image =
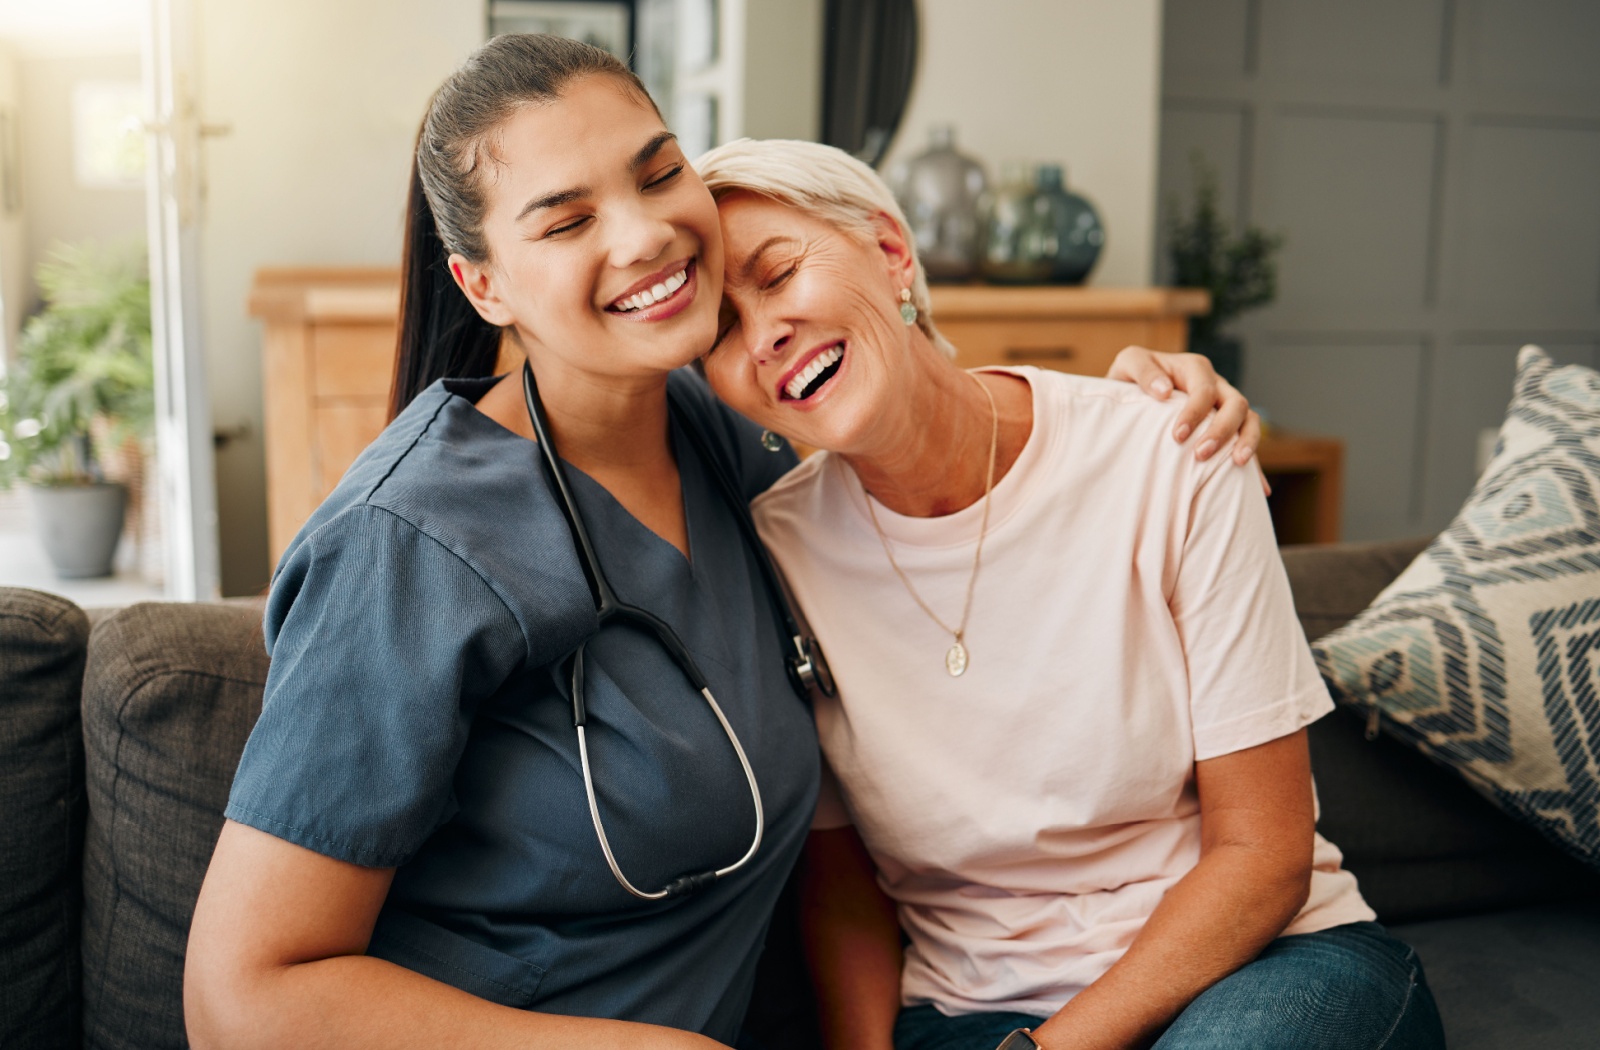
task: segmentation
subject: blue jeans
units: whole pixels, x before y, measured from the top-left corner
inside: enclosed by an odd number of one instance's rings
[[[1281,937],[1270,943],[1255,960],[1206,990],[1179,1015],[1154,1045],[1156,1050],[1438,1050],[1446,1045],[1437,1011],[1416,953],[1375,923],[1360,922],[1310,934]],[[1045,1018],[1002,1012],[947,1017],[928,1004],[902,1009],[894,1029],[895,1050],[992,1050],[1012,1029],[1038,1027]]]

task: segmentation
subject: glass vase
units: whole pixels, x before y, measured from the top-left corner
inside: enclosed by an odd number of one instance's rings
[[[1041,253],[1049,259],[1048,280],[1053,283],[1082,284],[1095,266],[1105,241],[1105,232],[1097,211],[1089,201],[1065,188],[1063,168],[1059,165],[1044,164],[1036,172],[1034,209],[1044,242]]]
[[[953,127],[940,124],[930,129],[929,149],[893,167],[888,181],[908,220],[920,258],[931,281],[964,281],[976,276],[980,257],[982,228],[978,208],[988,185],[982,164],[955,149]]]

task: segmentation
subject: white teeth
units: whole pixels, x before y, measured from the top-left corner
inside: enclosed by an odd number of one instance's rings
[[[650,288],[618,302],[615,308],[620,312],[631,312],[651,306],[673,294],[687,282],[687,273],[685,269],[654,285]]]
[[[784,389],[790,399],[799,399],[806,388],[817,376],[842,358],[842,348],[835,345],[817,356],[788,382]]]

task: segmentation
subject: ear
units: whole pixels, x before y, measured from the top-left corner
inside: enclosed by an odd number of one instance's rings
[[[455,281],[469,301],[484,320],[499,327],[511,326],[515,319],[510,310],[497,294],[498,287],[495,273],[489,264],[473,262],[462,255],[453,253],[449,256],[448,265]]]
[[[915,256],[905,232],[894,218],[886,212],[880,211],[871,218],[878,247],[882,254],[891,280],[896,288],[909,288],[914,278],[916,266]]]

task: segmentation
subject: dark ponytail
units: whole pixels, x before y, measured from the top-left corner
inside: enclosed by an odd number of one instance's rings
[[[503,331],[483,320],[452,279],[447,260],[453,252],[480,264],[490,256],[481,225],[487,203],[479,175],[492,156],[494,130],[522,105],[551,101],[569,81],[585,75],[613,75],[654,108],[641,82],[624,64],[604,50],[573,40],[541,34],[505,34],[483,45],[435,91],[419,133],[409,186],[402,268],[402,289],[397,358],[390,403],[391,419],[433,382],[444,377],[483,377],[494,373]]]
[[[414,161],[409,186],[404,240],[398,345],[389,409],[390,420],[399,415],[414,398],[440,377],[484,377],[494,373],[502,334],[500,328],[485,321],[455,284],[448,265],[448,252],[441,240]]]

